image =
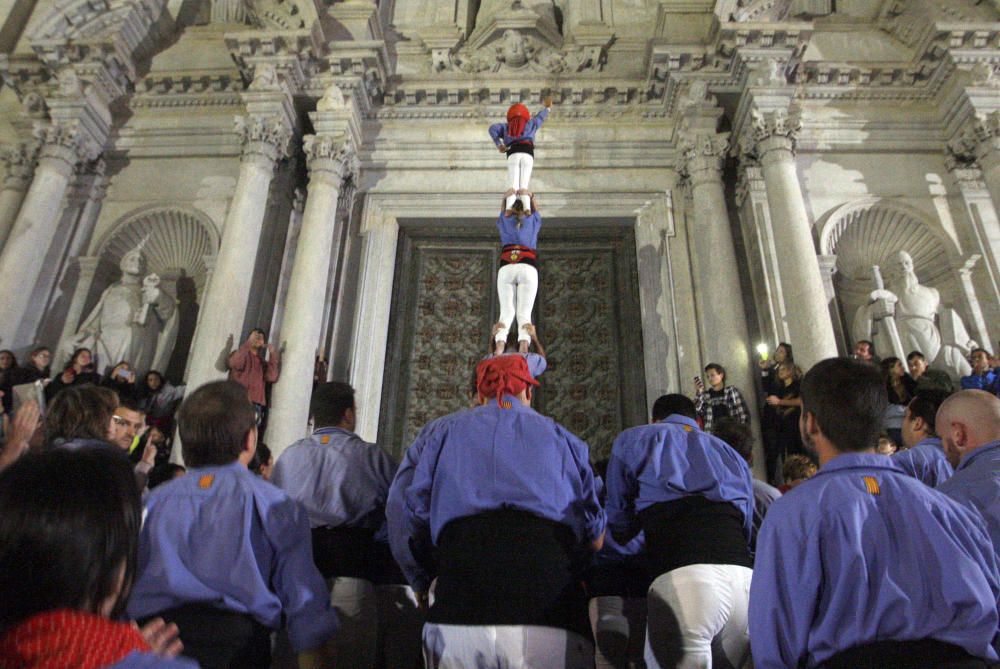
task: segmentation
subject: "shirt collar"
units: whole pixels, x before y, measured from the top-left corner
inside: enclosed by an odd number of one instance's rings
[[[226,470],[238,471],[242,470],[248,472],[250,470],[244,465],[237,459],[229,463],[218,465],[208,465],[201,467],[192,468],[188,471],[197,471],[199,472],[211,470],[228,471]]]
[[[659,422],[666,424],[686,425],[700,430],[700,428],[697,422],[690,418],[677,414],[672,414]]]
[[[505,410],[528,411],[532,410],[532,407],[523,405],[517,397],[509,395],[505,395],[502,401],[505,405],[502,407],[498,406],[495,397],[488,400],[485,405],[481,405],[477,408],[491,407],[498,410]]]
[[[941,439],[938,437],[928,437],[923,439],[914,446],[914,448],[924,445],[931,445],[943,450],[943,445]]]
[[[902,471],[889,456],[873,453],[848,452],[839,455],[821,466],[816,476],[846,469],[858,468],[871,469],[875,468]]]
[[[1000,450],[1000,439],[983,445],[961,460],[956,470],[956,471],[970,467],[972,462],[978,458],[984,457],[989,453],[994,453]]]
[[[318,436],[328,434],[332,434],[341,433],[349,435],[355,434],[346,429],[335,426],[328,426],[326,427],[319,428],[314,431],[312,436]]]

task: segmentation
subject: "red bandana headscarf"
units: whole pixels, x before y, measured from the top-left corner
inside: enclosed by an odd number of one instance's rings
[[[508,131],[512,138],[520,137],[524,131],[525,126],[530,117],[530,112],[525,105],[518,103],[513,105],[509,108],[507,113]]]
[[[133,651],[150,651],[149,646],[135,627],[128,623],[115,622],[100,616],[80,611],[64,609],[35,615],[7,632],[0,640],[0,656],[4,669],[63,669],[70,666],[76,669],[99,669],[119,662]]]
[[[538,382],[532,377],[525,359],[521,354],[507,354],[484,360],[479,363],[476,370],[476,384],[479,394],[486,398],[496,398],[498,406],[503,406],[502,400],[505,395],[516,396],[531,385],[537,386]]]

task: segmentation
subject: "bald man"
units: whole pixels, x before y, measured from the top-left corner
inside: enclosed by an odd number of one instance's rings
[[[935,423],[942,440],[946,454],[957,468],[952,476],[936,488],[961,503],[977,510],[983,515],[996,552],[1000,557],[1000,398],[981,390],[963,390],[949,397],[939,408]]]

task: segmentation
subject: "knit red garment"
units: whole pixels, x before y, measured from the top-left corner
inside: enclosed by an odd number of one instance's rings
[[[511,106],[507,112],[508,130],[509,135],[513,138],[520,137],[524,130],[526,124],[530,117],[530,111],[522,104],[518,103]]]
[[[134,651],[150,651],[149,646],[135,627],[128,623],[115,622],[100,616],[80,611],[65,609],[37,614],[6,633],[0,640],[0,665],[5,669],[98,669],[117,663]]]
[[[538,382],[531,376],[525,357],[518,354],[508,354],[487,359],[480,362],[477,367],[476,374],[476,383],[479,394],[486,398],[496,397],[498,405],[502,407],[502,398],[506,395],[516,396],[530,385],[538,385]]]

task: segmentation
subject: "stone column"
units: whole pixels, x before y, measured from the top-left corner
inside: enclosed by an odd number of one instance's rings
[[[236,119],[236,131],[242,140],[242,157],[237,185],[225,222],[219,250],[200,310],[197,328],[194,335],[188,368],[187,383],[193,389],[207,382],[225,377],[226,371],[221,362],[228,350],[238,346],[249,296],[271,181],[278,161],[286,156],[292,131],[285,117],[253,115]]]
[[[76,333],[83,315],[83,310],[91,290],[100,260],[99,256],[79,256],[74,260],[78,269],[78,274],[70,304],[59,341],[63,342]]]
[[[697,132],[682,137],[680,172],[689,181],[692,194],[693,233],[695,252],[700,260],[697,290],[699,297],[701,329],[704,334],[703,350],[707,362],[715,362],[727,367],[729,383],[738,387],[746,394],[748,403],[754,405],[749,339],[746,315],[738,272],[737,260],[721,174],[722,167],[729,144],[729,133]]]
[[[100,149],[90,136],[72,122],[55,122],[38,128],[36,134],[42,145],[39,162],[34,177],[0,257],[0,286],[8,287],[0,314],[0,341],[6,347],[14,348],[28,343],[32,333],[21,333],[20,326],[31,306],[31,294],[43,268],[43,262],[50,243],[57,231],[63,199],[74,170],[79,164],[96,159]]]
[[[795,164],[795,136],[800,126],[796,117],[783,109],[765,111],[754,111],[750,129],[751,143],[761,163],[774,235],[775,255],[779,270],[788,321],[788,332],[796,354],[796,360],[804,369],[825,358],[839,355],[825,287]]]
[[[17,146],[8,148],[0,157],[6,166],[6,173],[0,194],[0,249],[1,251],[11,231],[32,180],[39,148],[37,142],[32,141],[18,144]]]
[[[333,241],[343,223],[336,215],[341,182],[357,162],[351,142],[343,136],[313,135],[305,138],[304,146],[309,172],[308,193],[285,308],[282,335],[283,354],[281,375],[273,390],[267,437],[276,459],[285,448],[306,435],[315,357],[320,344],[323,322],[325,291],[316,289],[324,284],[330,273]]]

